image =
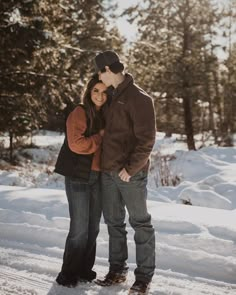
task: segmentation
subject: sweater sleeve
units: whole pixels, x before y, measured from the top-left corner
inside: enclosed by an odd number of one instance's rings
[[[70,113],[66,122],[66,127],[68,143],[70,150],[76,153],[81,154],[91,154],[95,152],[99,147],[101,143],[102,139],[102,138],[99,134],[95,134],[89,137],[85,137],[84,134],[87,128],[87,122],[85,110],[82,107],[78,106]]]

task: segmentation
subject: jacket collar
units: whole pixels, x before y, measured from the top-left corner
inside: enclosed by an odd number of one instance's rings
[[[115,90],[114,88],[113,97],[117,97],[120,96],[120,95],[129,85],[134,83],[134,81],[132,75],[128,73],[125,73],[125,78],[122,82],[122,84],[121,82]]]

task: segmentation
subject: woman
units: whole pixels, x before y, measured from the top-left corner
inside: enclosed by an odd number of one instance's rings
[[[90,281],[96,278],[96,273],[92,269],[95,261],[96,249],[96,240],[99,230],[99,225],[101,213],[100,172],[100,155],[104,124],[103,112],[107,104],[107,88],[95,75],[88,83],[83,99],[83,104],[76,107],[69,115],[66,122],[66,133],[65,140],[59,154],[54,171],[65,176],[65,188],[69,206],[70,220],[70,226],[68,235],[66,241],[61,271],[58,275],[56,280],[59,285],[70,287],[75,287],[78,281]]]

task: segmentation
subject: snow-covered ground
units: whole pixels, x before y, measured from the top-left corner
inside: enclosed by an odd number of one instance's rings
[[[206,147],[194,152],[188,152],[185,145],[181,141],[170,139],[165,141],[159,133],[153,153],[151,172],[149,177],[148,198],[148,206],[153,219],[153,224],[156,230],[156,260],[157,268],[150,290],[150,294],[160,295],[201,295],[205,294],[218,295],[236,295],[236,148],[226,148]],[[22,160],[21,166],[13,167],[0,160],[0,209],[0,295],[76,295],[80,294],[93,295],[118,294],[123,295],[128,293],[128,289],[134,280],[133,270],[135,266],[135,249],[133,239],[133,231],[127,220],[130,271],[127,282],[118,286],[103,288],[93,283],[79,285],[74,289],[65,288],[57,285],[54,280],[61,266],[64,245],[69,223],[67,202],[64,191],[63,177],[53,173],[53,166],[60,146],[64,136],[51,132],[37,134],[32,141],[40,147],[36,149],[29,148],[17,151],[16,157]],[[102,219],[100,233],[98,239],[97,255],[95,269],[100,277],[106,274],[108,267],[108,238],[106,226]],[[157,186],[163,177],[180,181],[177,186]],[[170,155],[171,162],[163,162],[165,155]],[[159,168],[164,163],[165,173]]]

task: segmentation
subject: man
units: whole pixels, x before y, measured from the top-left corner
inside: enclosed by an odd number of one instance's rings
[[[136,246],[136,260],[137,266],[135,270],[135,281],[133,285],[130,289],[130,294],[146,294],[155,270],[155,232],[151,222],[151,216],[148,214],[146,201],[147,195],[147,176],[149,164],[149,157],[155,141],[155,117],[152,99],[140,88],[135,84],[131,75],[127,73],[123,74],[124,66],[120,61],[119,56],[113,51],[105,51],[97,55],[94,60],[96,71],[99,75],[100,80],[108,87],[112,85],[114,89],[111,103],[106,116],[106,125],[102,147],[102,164],[103,212],[105,221],[108,227],[109,239],[109,261],[110,265],[108,273],[103,280],[97,280],[96,283],[103,286],[108,286],[126,281],[128,269],[126,262],[128,256],[125,217],[126,213],[125,206],[129,214],[129,221],[135,232],[134,239]]]

